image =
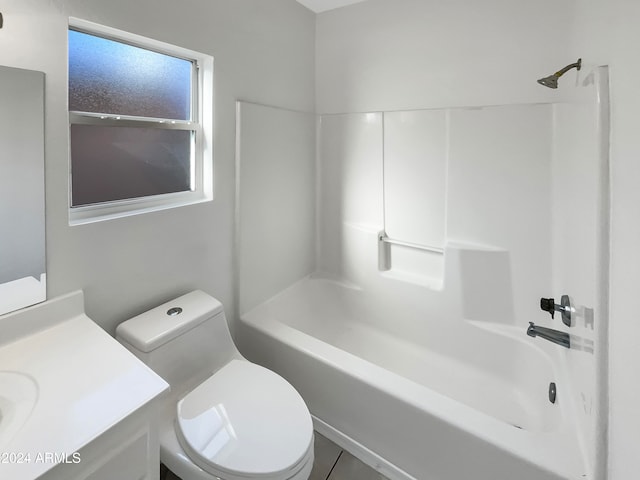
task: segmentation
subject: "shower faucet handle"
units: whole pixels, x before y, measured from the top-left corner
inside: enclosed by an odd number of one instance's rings
[[[555,302],[554,298],[541,298],[540,301],[540,308],[544,311],[546,311],[550,313],[553,320],[555,313]]]
[[[540,298],[540,308],[544,311],[546,311],[550,313],[553,320],[556,311],[562,312],[561,313],[563,323],[567,326],[571,326],[571,314],[574,310],[572,308],[570,303],[570,299],[568,295],[561,295],[561,305],[555,304],[555,298]]]

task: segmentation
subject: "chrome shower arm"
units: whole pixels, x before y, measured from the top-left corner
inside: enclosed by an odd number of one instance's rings
[[[555,77],[559,78],[567,72],[572,69],[575,68],[579,71],[581,68],[581,59],[578,59],[577,62],[571,64],[566,66],[552,75],[557,76]]]

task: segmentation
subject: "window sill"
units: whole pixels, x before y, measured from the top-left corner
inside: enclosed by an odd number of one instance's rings
[[[136,215],[164,210],[191,205],[212,201],[213,196],[197,192],[180,192],[171,194],[159,195],[149,198],[144,198],[125,200],[100,204],[77,207],[73,207],[69,209],[69,225],[74,226],[116,219]]]

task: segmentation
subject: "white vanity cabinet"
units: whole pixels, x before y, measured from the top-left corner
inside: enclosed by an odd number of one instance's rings
[[[0,317],[0,444],[0,479],[25,480],[157,480],[159,476],[159,447],[156,421],[160,397],[169,391],[168,384],[85,315],[82,292],[78,292]]]
[[[158,438],[154,421],[156,409],[153,404],[143,407],[138,411],[129,416],[68,458],[67,463],[59,464],[39,478],[43,480],[158,480],[160,466]]]

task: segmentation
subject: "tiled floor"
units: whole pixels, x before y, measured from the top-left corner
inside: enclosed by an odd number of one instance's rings
[[[315,456],[314,465],[309,480],[387,480],[387,478],[378,473],[326,438],[316,433],[315,436]],[[160,480],[181,480],[170,471],[163,465],[161,468]]]
[[[332,442],[316,432],[315,437],[315,455],[314,466],[309,480],[387,480],[386,478]]]

